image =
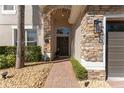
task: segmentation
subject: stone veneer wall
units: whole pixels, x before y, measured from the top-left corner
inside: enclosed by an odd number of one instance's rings
[[[88,80],[105,80],[106,79],[105,75],[106,77],[106,74],[104,70],[88,70]]]
[[[104,5],[106,6],[87,6],[86,12],[82,19],[81,26],[82,30],[81,28],[82,32],[81,30],[82,34],[81,32],[82,35],[81,38],[81,58],[87,61],[96,62],[103,62],[103,43],[99,43],[99,35],[100,34],[96,33],[95,32],[94,20],[98,19],[102,21],[103,21],[103,19],[104,15],[111,14],[120,14],[124,13],[124,6],[110,6]]]
[[[50,29],[52,29],[51,25],[52,27],[51,22],[51,18],[50,17],[52,16],[45,16],[43,17],[44,21],[44,38],[45,42],[44,49],[45,52],[50,53],[51,51],[51,36],[52,30]]]
[[[81,58],[82,58],[87,61],[98,62],[102,62],[103,50],[103,44],[101,43],[99,43],[99,37],[98,33],[95,33],[94,20],[94,19],[98,19],[97,18],[101,20],[102,20],[103,17],[101,16],[94,16],[96,17],[86,14],[83,19],[81,25],[82,25],[82,29],[81,33],[82,31],[81,35],[82,33],[81,40]]]

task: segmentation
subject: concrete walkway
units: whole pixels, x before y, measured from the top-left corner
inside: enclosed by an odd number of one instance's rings
[[[108,81],[109,85],[113,88],[124,88],[124,81]]]
[[[80,87],[76,78],[74,74],[72,66],[70,62],[68,61],[62,61],[64,62],[60,62],[54,63],[54,64],[51,70],[44,86],[46,88],[79,88]]]

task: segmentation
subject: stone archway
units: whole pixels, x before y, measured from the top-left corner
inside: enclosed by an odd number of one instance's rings
[[[67,6],[61,5],[63,6],[59,5],[61,6],[56,6],[48,5],[50,6],[45,6],[42,10],[43,14],[44,32],[44,49],[43,49],[44,51],[48,56],[51,60],[55,57],[56,47],[56,38],[55,40],[56,34],[55,29],[60,26],[61,27],[67,27],[71,28],[71,26],[68,22],[68,19],[70,15],[70,12],[71,6]]]

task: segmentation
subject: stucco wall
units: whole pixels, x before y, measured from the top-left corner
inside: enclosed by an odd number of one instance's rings
[[[17,13],[18,15],[17,9],[17,5],[16,8],[16,14],[2,14],[2,5],[0,5],[0,46],[4,46],[6,45],[11,46],[12,44],[12,28],[13,26],[17,26]],[[43,40],[42,36],[43,38],[43,34],[42,31],[43,33],[41,18],[42,18],[41,14],[42,14],[40,11],[40,7],[36,5],[30,6],[32,5],[26,5],[25,8],[25,26],[32,26],[33,29],[35,27],[37,29],[38,39],[38,45],[42,46],[43,44]]]
[[[16,14],[2,14],[2,4],[0,7],[0,24],[17,24],[17,13],[18,15],[17,9],[17,5],[16,8]],[[32,24],[32,6],[25,6],[25,24]]]
[[[12,30],[10,25],[0,25],[0,46],[8,46],[12,45]]]
[[[80,56],[81,50],[80,46],[81,36],[81,27],[80,27],[76,29],[75,33],[75,37],[73,37],[74,39],[74,57],[78,60],[80,61]]]

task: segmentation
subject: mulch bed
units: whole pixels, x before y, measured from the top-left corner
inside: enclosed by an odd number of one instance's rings
[[[40,62],[36,62],[34,63],[27,63],[25,67],[21,69],[17,69],[13,68],[4,69],[0,70],[0,73],[5,72],[3,71],[8,71],[7,79],[3,79],[0,74],[0,86],[2,88],[38,88],[43,87],[47,77],[51,68],[53,63],[46,63]]]
[[[103,80],[85,80],[83,81],[79,81],[80,86],[83,88],[110,88],[112,87],[108,84],[109,83]]]

